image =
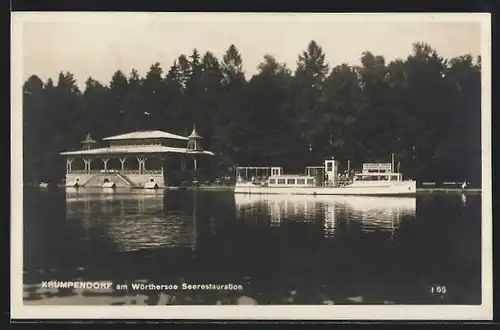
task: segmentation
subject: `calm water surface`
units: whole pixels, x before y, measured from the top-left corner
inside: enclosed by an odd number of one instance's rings
[[[127,304],[364,304],[481,304],[481,195],[425,194],[414,198],[307,196],[259,196],[235,195],[231,192],[159,191],[108,191],[87,189],[42,191],[26,189],[24,200],[24,304],[122,305]],[[42,288],[41,281],[109,281],[115,284],[129,284],[129,290],[95,290]],[[230,284],[241,287],[235,290],[133,290],[130,283],[180,284]],[[446,287],[446,292],[441,294],[431,292],[436,287]]]

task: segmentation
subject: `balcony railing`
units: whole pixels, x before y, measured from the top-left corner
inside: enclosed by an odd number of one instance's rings
[[[162,172],[162,170],[146,170],[142,173],[147,174],[161,174]]]
[[[138,170],[134,170],[126,169],[122,171],[119,173],[129,174],[127,173],[132,174],[138,174],[141,172]]]

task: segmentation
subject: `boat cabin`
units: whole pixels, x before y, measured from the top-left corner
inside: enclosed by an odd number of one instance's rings
[[[356,181],[402,181],[402,173],[393,173],[391,163],[364,163],[363,165],[362,172],[355,174],[353,180]]]
[[[354,179],[354,181],[383,181],[381,180],[388,181],[402,181],[402,175],[399,173],[393,173],[382,175],[367,174],[359,173],[360,174],[355,174]]]

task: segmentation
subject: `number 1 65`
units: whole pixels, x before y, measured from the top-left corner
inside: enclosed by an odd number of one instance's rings
[[[431,288],[431,293],[441,294],[445,294],[446,292],[446,286],[434,286],[432,287]]]

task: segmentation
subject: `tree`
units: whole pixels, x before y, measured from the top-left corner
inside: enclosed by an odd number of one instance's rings
[[[44,129],[47,125],[46,116],[46,110],[44,96],[44,85],[42,80],[36,75],[32,75],[23,85],[23,178],[24,182],[32,182],[35,180],[40,180],[40,170],[43,165],[40,160],[42,156],[42,150],[43,144],[40,143],[44,133]]]
[[[133,69],[130,73],[128,78],[127,85],[127,95],[123,101],[122,106],[120,110],[120,117],[123,118],[123,128],[125,132],[134,131],[137,127],[137,123],[144,119],[144,110],[141,103],[142,102],[141,97],[143,80],[138,73],[136,69]]]
[[[323,133],[327,128],[322,120],[325,108],[324,89],[324,85],[329,69],[328,63],[326,63],[325,54],[320,46],[314,40],[309,43],[306,51],[304,51],[299,55],[295,75],[295,82],[294,91],[296,96],[293,114],[296,128],[303,140],[302,146],[297,147],[309,152],[307,158],[315,163],[324,159],[324,149],[327,142]]]
[[[235,45],[231,44],[226,52],[223,57],[222,67],[223,79],[224,85],[229,86],[246,82],[243,69],[243,63],[241,55]]]
[[[390,154],[394,153],[403,173],[418,180],[466,180],[479,184],[481,178],[481,58],[466,54],[445,60],[428,44],[417,41],[408,57],[387,63],[383,56],[367,51],[361,54],[359,65],[338,64],[331,69],[318,42],[311,41],[297,57],[297,68],[294,73],[270,54],[266,54],[257,68],[258,72],[247,80],[243,65],[243,58],[235,45],[230,45],[219,62],[213,53],[207,51],[202,55],[196,47],[189,56],[181,54],[165,73],[159,63],[154,63],[143,78],[133,69],[127,78],[121,71],[114,72],[107,86],[89,76],[81,93],[71,72],[60,72],[55,83],[50,78],[44,83],[34,74],[23,84],[23,133],[24,177],[27,182],[39,180],[58,182],[64,177],[64,165],[59,154],[63,150],[81,148],[80,142],[88,131],[96,138],[144,129],[158,129],[180,134],[189,133],[194,123],[204,139],[203,145],[216,153],[216,169],[222,173],[235,164],[242,165],[282,166],[287,171],[302,172],[305,166],[322,164],[323,160],[333,156],[343,164],[350,160],[352,167],[359,168],[366,161],[390,161]]]
[[[200,133],[204,138],[204,144],[206,148],[212,148],[212,138],[214,134],[215,115],[217,112],[223,93],[223,76],[220,64],[218,60],[212,52],[206,52],[202,58],[201,67],[201,75],[200,79],[201,89],[201,98],[198,110],[200,111],[197,122],[197,125],[200,129]]]
[[[81,140],[87,133],[91,133],[94,138],[104,137],[108,134],[107,130],[110,123],[103,121],[102,116],[107,112],[106,105],[107,89],[102,84],[90,77],[89,77],[85,84],[85,89],[82,96],[82,116],[75,124],[75,136]],[[77,147],[80,145],[76,145],[73,147]]]
[[[200,60],[200,56],[197,49],[194,49],[192,54],[189,58],[189,73],[186,84],[184,103],[184,117],[183,126],[186,130],[192,127],[192,125],[198,123],[198,127],[201,128],[201,132],[204,132],[203,126],[201,125],[203,116],[203,92],[202,79],[203,69]]]
[[[165,88],[164,90],[165,102],[163,110],[166,118],[165,127],[168,131],[175,132],[181,134],[185,133],[182,123],[183,123],[182,112],[182,104],[184,97],[184,89],[181,69],[176,59],[171,66],[164,80]]]
[[[297,164],[302,165],[298,160],[296,147],[299,137],[294,127],[289,115],[292,100],[291,89],[293,82],[293,77],[290,70],[285,65],[280,63],[270,54],[264,56],[264,61],[258,65],[259,72],[250,81],[247,89],[246,102],[249,106],[248,116],[246,124],[252,128],[244,144],[249,154],[249,158],[253,160],[253,164],[264,166],[271,164],[278,166],[286,165],[292,169],[296,168],[300,170]]]
[[[326,106],[323,121],[326,127],[324,133],[326,142],[325,153],[333,156],[337,159],[342,162],[350,161],[355,163],[362,161],[362,148],[360,148],[361,143],[357,139],[356,128],[357,122],[361,112],[362,106],[361,102],[363,93],[361,87],[358,69],[350,66],[346,64],[342,64],[333,68],[325,83],[325,100]]]
[[[110,135],[123,133],[126,126],[124,116],[123,117],[124,111],[125,101],[128,95],[128,82],[127,78],[122,71],[118,70],[113,75],[109,84],[109,91],[107,94],[107,99],[106,110],[100,115],[108,130],[108,134]]]
[[[216,153],[224,155],[224,167],[238,160],[243,163],[249,161],[241,145],[246,140],[249,129],[244,122],[247,111],[246,106],[243,102],[246,84],[243,68],[242,56],[234,45],[230,45],[223,57],[221,68],[223,79],[222,83],[224,91],[215,115],[214,124],[216,132],[213,141],[213,146]]]
[[[144,80],[142,83],[140,97],[141,110],[137,112],[138,117],[137,119],[140,124],[140,129],[160,129],[162,125],[166,120],[164,108],[165,104],[165,85],[163,77],[163,70],[161,67],[160,63],[157,62],[150,66],[150,70],[148,71]]]
[[[445,74],[446,64],[444,59],[438,55],[436,51],[427,44],[420,42],[413,45],[413,53],[407,59],[407,75],[408,89],[406,107],[411,121],[407,128],[404,138],[404,145],[408,148],[416,148],[412,165],[415,169],[414,177],[430,176],[435,169],[431,165],[436,156],[437,147],[447,133],[451,112],[453,108],[453,86]]]

